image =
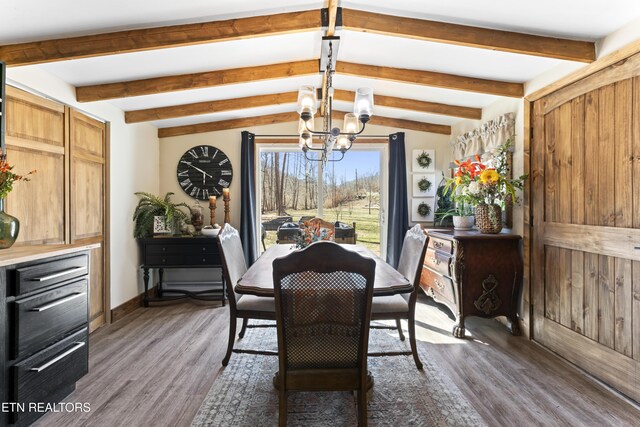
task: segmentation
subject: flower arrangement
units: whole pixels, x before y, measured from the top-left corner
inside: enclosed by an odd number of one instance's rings
[[[0,199],[5,199],[12,190],[13,188],[13,184],[18,181],[30,181],[29,175],[31,175],[37,172],[35,169],[31,171],[24,175],[19,175],[14,173],[13,170],[14,166],[9,164],[6,159],[6,153],[0,150]]]
[[[417,156],[416,160],[419,166],[423,168],[427,168],[431,165],[432,161],[431,157],[428,153],[423,151],[422,153]]]
[[[321,224],[313,224],[308,221],[304,221],[301,229],[301,233],[295,238],[296,244],[296,248],[301,249],[306,247],[315,242],[325,240],[333,240],[334,235],[333,231],[324,227],[321,227]]]
[[[453,197],[456,202],[469,207],[485,204],[502,206],[509,198],[514,204],[518,201],[516,194],[516,189],[522,190],[527,175],[523,175],[517,178],[510,178],[510,169],[507,159],[507,155],[512,145],[511,137],[504,144],[497,148],[494,157],[485,164],[481,162],[480,156],[476,155],[474,160],[467,160],[463,162],[456,159],[455,163],[458,167],[453,177],[447,181],[447,191],[453,191]]]

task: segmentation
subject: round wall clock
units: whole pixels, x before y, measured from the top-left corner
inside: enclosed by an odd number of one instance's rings
[[[200,145],[192,148],[185,152],[180,159],[177,166],[177,181],[185,193],[192,197],[202,200],[206,200],[211,196],[218,196],[222,194],[222,189],[230,186],[233,174],[232,165],[227,155],[220,150],[212,146],[204,145]]]

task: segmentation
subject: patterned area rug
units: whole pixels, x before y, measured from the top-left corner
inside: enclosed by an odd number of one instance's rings
[[[371,426],[486,426],[476,411],[467,401],[452,380],[432,364],[424,344],[418,343],[420,357],[424,365],[424,371],[418,371],[411,356],[369,358],[368,367],[374,376],[375,384],[369,395],[368,420]],[[233,354],[228,366],[222,370],[192,423],[192,427],[215,426],[276,426],[278,422],[278,393],[273,387],[272,378],[277,369],[277,357],[245,354]],[[350,392],[290,392],[288,426],[303,426],[332,427],[357,425],[356,401]],[[238,345],[244,348],[261,348],[277,350],[276,327],[249,329]],[[408,341],[402,342],[388,330],[371,330],[369,351],[405,351],[409,346]]]

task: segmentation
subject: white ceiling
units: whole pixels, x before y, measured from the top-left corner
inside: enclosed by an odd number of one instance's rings
[[[164,0],[57,0],[10,0],[3,8],[0,18],[0,44],[6,44],[130,29],[261,15],[326,7],[326,1],[295,0],[284,2],[257,0],[183,0],[179,2]],[[475,0],[442,1],[437,0],[343,0],[339,6],[382,13],[553,36],[595,41],[640,17],[640,0],[539,0],[535,1]],[[311,59],[319,57],[322,31],[316,31],[74,60],[35,65],[76,86],[88,85]],[[565,62],[560,60],[343,30],[336,32],[342,38],[338,59],[347,62],[432,71],[489,79],[525,83]],[[302,84],[320,85],[320,75],[311,75],[106,101],[126,111],[264,94],[295,91]],[[339,75],[334,76],[334,88],[350,90],[363,86],[371,86],[377,94],[464,106],[482,108],[496,101],[498,96]],[[294,110],[294,105],[282,105],[152,122],[155,126],[164,127],[267,114]],[[377,115],[442,124],[455,124],[459,118],[394,109],[376,106]],[[349,109],[349,103],[336,102],[336,109]]]

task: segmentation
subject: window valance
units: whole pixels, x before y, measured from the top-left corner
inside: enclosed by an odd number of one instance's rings
[[[459,160],[470,158],[477,154],[484,157],[485,154],[489,155],[499,146],[506,142],[508,138],[514,135],[515,129],[515,113],[507,113],[483,124],[478,128],[459,136],[453,138],[450,146],[451,158]]]

